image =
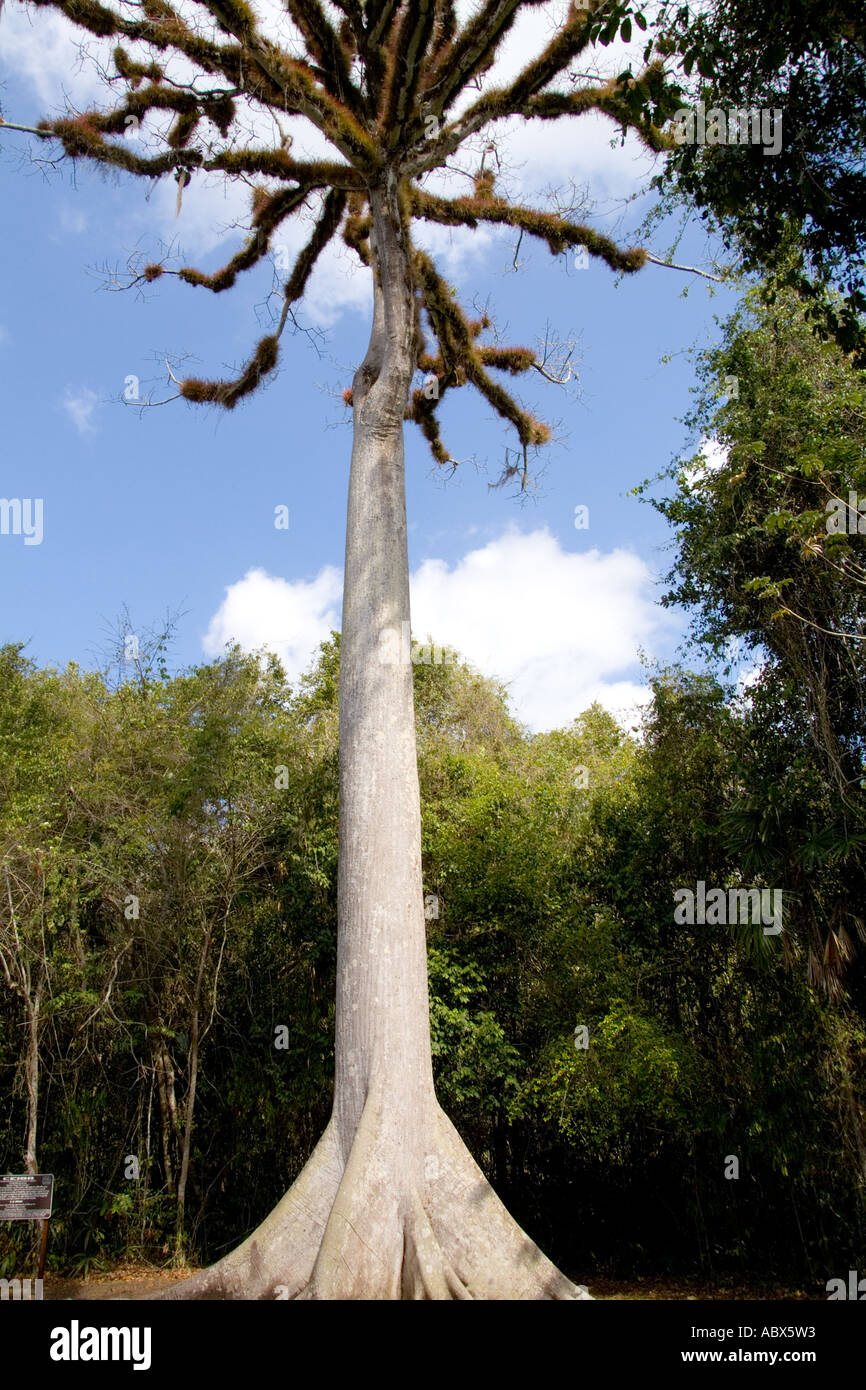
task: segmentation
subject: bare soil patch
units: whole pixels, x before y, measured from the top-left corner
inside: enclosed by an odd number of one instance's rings
[[[599,1277],[576,1276],[575,1282],[584,1283],[595,1298],[604,1301],[652,1300],[673,1301],[757,1300],[768,1301],[791,1300],[821,1300],[827,1295],[779,1285],[723,1284],[651,1277],[625,1281]],[[45,1301],[138,1300],[196,1272],[194,1268],[164,1269],[139,1265],[124,1265],[105,1272],[93,1272],[86,1278],[47,1276],[44,1285]]]

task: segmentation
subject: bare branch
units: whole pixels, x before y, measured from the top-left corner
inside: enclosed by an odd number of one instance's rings
[[[53,138],[53,132],[49,129],[27,126],[6,121],[0,116],[0,127],[10,130],[31,134],[44,139]]]
[[[651,263],[660,266],[698,275],[709,280],[719,283],[723,283],[723,277],[709,273],[697,267],[681,264],[666,260],[661,259],[647,252],[646,255],[646,260]]]
[[[562,386],[568,384],[575,376],[572,358],[577,347],[576,339],[561,340],[553,333],[548,324],[543,340],[539,340],[540,352],[540,361],[537,354],[532,366],[549,382]]]

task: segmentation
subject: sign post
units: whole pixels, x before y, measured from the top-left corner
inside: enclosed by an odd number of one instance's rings
[[[10,1175],[0,1176],[0,1221],[36,1221],[41,1223],[37,1279],[43,1280],[48,1238],[48,1224],[52,1210],[54,1177],[50,1174],[34,1175]]]

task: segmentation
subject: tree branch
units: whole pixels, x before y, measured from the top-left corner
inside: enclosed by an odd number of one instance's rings
[[[709,273],[697,267],[672,262],[661,259],[648,252],[646,254],[646,260],[651,263],[660,266],[698,275],[709,280],[719,283],[723,283],[723,277]]]
[[[515,205],[488,195],[488,184],[482,187],[482,196],[449,200],[437,197],[414,185],[411,191],[412,209],[420,218],[446,225],[476,227],[479,221],[509,225],[546,242],[552,254],[559,254],[570,247],[583,245],[592,254],[604,260],[614,270],[630,273],[640,269],[647,259],[647,253],[641,248],[622,249],[610,238],[583,224],[571,223],[557,215]]]

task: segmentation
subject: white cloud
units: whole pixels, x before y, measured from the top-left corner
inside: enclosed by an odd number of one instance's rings
[[[716,440],[704,438],[701,443],[693,466],[683,469],[683,477],[688,487],[693,490],[700,486],[709,476],[727,466],[728,460],[728,449]]]
[[[64,96],[83,108],[105,92],[105,86],[92,63],[82,59],[82,48],[88,52],[105,52],[105,45],[90,41],[87,35],[56,11],[41,9],[15,1],[4,6],[2,25],[2,51],[0,63],[3,72],[27,81],[46,113],[65,104]],[[9,112],[7,118],[15,120],[17,113]]]
[[[359,264],[354,254],[341,242],[333,241],[323,252],[310,279],[299,314],[300,319],[322,329],[330,328],[345,310],[359,311],[372,317],[373,305],[373,286],[371,274],[366,267]]]
[[[250,216],[250,190],[245,184],[218,176],[196,173],[183,191],[179,216],[177,212],[178,185],[172,176],[163,176],[152,191],[142,183],[134,192],[139,194],[131,211],[130,221],[137,234],[146,232],[159,234],[184,263],[194,263],[234,238],[239,242],[245,235],[244,224]],[[130,147],[138,153],[153,154],[155,147],[130,140]]]
[[[425,560],[411,577],[413,636],[452,646],[481,671],[509,683],[514,711],[536,730],[566,725],[596,699],[623,718],[648,700],[647,688],[631,677],[639,648],[647,646],[666,620],[653,601],[652,576],[643,561],[629,550],[569,552],[546,529],[523,534],[515,529],[466,555],[452,567],[440,559]],[[211,622],[203,644],[206,654],[216,655],[228,640],[237,640],[247,651],[263,647],[276,651],[293,676],[306,668],[318,645],[339,622],[340,574],[328,566],[311,582],[283,580],[256,568],[226,590],[226,597]]]
[[[250,569],[240,581],[228,586],[224,600],[212,618],[203,640],[203,649],[208,656],[217,656],[229,642],[237,642],[248,652],[264,648],[277,654],[285,666],[290,680],[306,669],[318,645],[328,637],[331,630],[338,628],[342,583],[340,571],[326,565],[312,581],[290,581],[270,576],[261,568]]]
[[[738,694],[743,695],[749,692],[762,678],[764,671],[764,664],[760,662],[755,662],[739,673],[736,684]]]
[[[651,573],[640,558],[627,550],[567,552],[546,529],[525,534],[512,529],[499,539],[469,553],[451,570],[442,560],[426,560],[412,578],[413,632],[451,644],[483,672],[509,682],[515,712],[534,728],[558,727],[569,722],[595,700],[620,714],[645,701],[644,689],[628,677],[640,647],[648,642],[663,620],[653,602]]]
[[[513,229],[505,229],[482,224],[475,228],[453,227],[418,221],[413,229],[413,240],[436,260],[438,269],[456,277],[467,272],[488,258],[492,249],[498,244],[511,244],[517,239]]]
[[[79,433],[84,434],[91,432],[95,429],[92,417],[99,400],[97,394],[88,388],[83,388],[76,393],[68,388],[63,401],[63,407],[73,422]]]
[[[298,310],[298,320],[324,330],[333,326],[344,310],[353,310],[372,315],[373,292],[372,277],[368,269],[360,264],[356,256],[340,238],[331,241],[317,262]],[[282,225],[275,239],[275,255],[282,282],[286,279],[300,251],[308,241],[319,209],[317,205],[301,219],[293,218]]]
[[[622,145],[619,129],[608,117],[592,112],[576,117],[563,119],[555,124],[513,119],[498,124],[504,136],[507,162],[515,167],[518,195],[537,198],[548,186],[572,180],[588,187],[591,200],[603,204],[606,200],[627,198],[645,184],[656,159],[631,132]]]

